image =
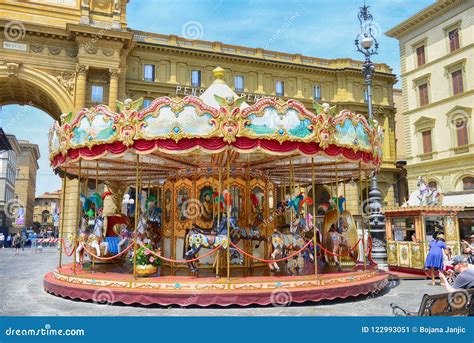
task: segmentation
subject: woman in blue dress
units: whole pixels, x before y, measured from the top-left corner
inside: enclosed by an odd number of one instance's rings
[[[433,285],[435,285],[435,270],[442,271],[444,267],[443,260],[443,252],[446,248],[445,239],[443,234],[438,234],[435,239],[431,241],[428,254],[426,258],[425,265],[425,269],[430,269],[431,283]]]

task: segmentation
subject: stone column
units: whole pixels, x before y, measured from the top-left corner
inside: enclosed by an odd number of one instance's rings
[[[177,82],[177,62],[175,61],[171,61],[170,64],[170,77],[169,82],[172,83],[176,84]]]
[[[109,69],[110,78],[109,91],[109,101],[108,105],[111,111],[115,111],[116,109],[116,102],[118,95],[118,79],[120,71],[119,69]]]
[[[85,107],[86,99],[86,92],[87,76],[87,72],[89,67],[87,65],[79,64],[76,67],[76,88],[75,107],[76,113]]]
[[[257,88],[256,93],[263,94],[264,94],[264,76],[262,72],[258,72],[257,77]]]
[[[72,238],[76,229],[78,228],[77,222],[78,211],[77,213],[78,195],[77,191],[78,187],[78,182],[77,178],[70,180],[69,178],[66,183],[66,188],[61,190],[66,192],[65,201],[62,214],[64,217],[64,237],[67,239]]]

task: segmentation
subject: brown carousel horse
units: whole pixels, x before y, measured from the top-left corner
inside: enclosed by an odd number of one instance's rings
[[[336,255],[346,254],[356,264],[359,254],[358,246],[355,246],[358,241],[358,235],[356,223],[349,211],[345,210],[339,213],[338,209],[335,208],[326,212],[323,224],[323,241],[326,247],[331,253],[325,253],[325,259],[328,264],[331,260],[338,266],[339,271],[341,267],[341,262],[346,256],[340,258]],[[337,230],[339,225],[341,228],[340,232]]]

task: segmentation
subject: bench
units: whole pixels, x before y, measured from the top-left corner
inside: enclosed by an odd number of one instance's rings
[[[390,306],[395,316],[467,316],[471,315],[472,317],[474,311],[473,300],[474,289],[467,290],[461,290],[450,293],[435,294],[433,295],[424,294],[418,311],[414,312],[408,311],[392,303]]]

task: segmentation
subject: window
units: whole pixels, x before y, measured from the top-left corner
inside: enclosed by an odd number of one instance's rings
[[[322,96],[321,91],[321,86],[317,85],[319,86],[314,86],[313,89],[313,94],[314,100],[321,100]]]
[[[155,65],[149,64],[145,64],[144,67],[144,80],[152,82],[155,81]]]
[[[460,48],[459,37],[459,29],[455,29],[451,31],[450,31],[448,35],[449,35],[450,49],[451,52],[459,49]]]
[[[284,96],[284,81],[278,80],[277,79],[276,84],[275,92],[277,96]]]
[[[459,119],[455,121],[456,131],[457,140],[457,144],[459,147],[464,146],[468,144],[468,140],[467,133],[468,135],[467,128],[467,123],[465,119]]]
[[[426,63],[425,54],[425,49],[424,44],[416,49],[417,61],[417,66],[419,67],[425,64]]]
[[[234,85],[235,91],[242,92],[244,91],[244,76],[236,75],[234,78]]]
[[[474,190],[474,177],[466,177],[462,179],[463,185],[463,190]]]
[[[424,83],[426,84],[423,84],[418,87],[419,89],[419,100],[420,106],[423,106],[429,103],[428,92],[428,84]]]
[[[102,102],[103,100],[103,86],[97,85],[92,85],[91,94],[91,101],[96,102]]]
[[[152,99],[145,98],[143,102],[143,107],[146,108],[144,107],[149,107],[151,105],[152,101]]]
[[[424,154],[428,154],[432,152],[432,143],[431,130],[427,130],[422,132],[422,136],[423,152]]]
[[[463,92],[463,85],[462,70],[457,70],[451,74],[452,78],[453,90],[453,95],[459,94]]]
[[[192,70],[191,75],[191,85],[194,87],[200,87],[201,85],[201,71],[199,70]]]

